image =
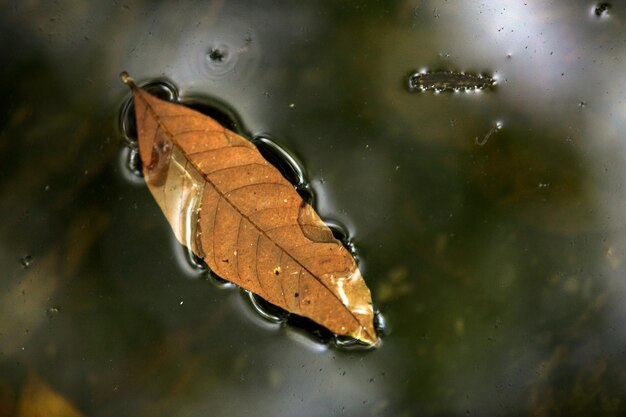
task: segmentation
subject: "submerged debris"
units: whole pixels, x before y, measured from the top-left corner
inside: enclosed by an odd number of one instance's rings
[[[607,2],[601,2],[603,3],[599,3],[595,6],[594,11],[596,17],[604,17],[608,16],[610,8],[611,8],[611,4]]]
[[[482,140],[477,137],[475,137],[475,144],[481,146],[485,145],[491,136],[492,135],[501,129],[503,125],[502,122],[498,121],[492,129],[490,129],[488,133],[484,136]]]
[[[419,90],[423,91],[432,90],[436,92],[451,91],[458,91],[479,90],[492,87],[496,83],[495,79],[489,76],[476,74],[468,74],[461,72],[417,72],[409,75],[409,87],[410,91]]]

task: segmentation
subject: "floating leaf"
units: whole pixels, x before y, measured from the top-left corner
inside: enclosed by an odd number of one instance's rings
[[[167,218],[178,240],[206,262],[214,273],[258,295],[268,301],[292,313],[307,317],[339,335],[351,336],[370,345],[378,345],[379,341],[373,326],[373,311],[370,293],[352,256],[334,236],[314,210],[272,164],[263,158],[253,143],[225,128],[209,117],[183,106],[158,99],[135,85],[127,73],[121,73],[122,80],[132,88],[138,135],[138,146],[148,187]]]

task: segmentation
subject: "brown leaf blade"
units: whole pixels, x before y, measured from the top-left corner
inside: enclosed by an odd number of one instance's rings
[[[304,202],[295,189],[272,164],[266,161],[251,142],[220,125],[209,117],[183,106],[158,99],[135,85],[127,74],[122,74],[123,81],[131,86],[135,105],[138,134],[138,144],[147,185],[166,216],[178,240],[206,262],[213,272],[288,311],[309,318],[339,335],[346,335],[375,346],[380,343],[373,326],[373,311],[370,293],[352,256],[333,235],[311,206]]]

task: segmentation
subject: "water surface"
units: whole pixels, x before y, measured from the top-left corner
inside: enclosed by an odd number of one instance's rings
[[[617,1],[597,15],[594,2],[442,1],[258,3],[241,1],[174,6],[171,2],[81,3],[71,1],[53,4],[19,3],[0,5],[3,107],[0,116],[0,262],[0,415],[14,415],[29,378],[37,377],[85,415],[271,416],[556,415],[622,415],[626,412],[626,356],[625,212],[626,144],[625,9]],[[166,78],[175,83],[183,100],[198,97],[233,111],[240,129],[251,137],[269,137],[301,161],[322,218],[343,226],[358,252],[361,270],[389,327],[380,349],[365,353],[339,349],[312,341],[309,334],[260,319],[237,289],[223,289],[184,264],[167,222],[142,182],[127,172],[117,116],[129,92],[117,79],[121,69],[144,81]],[[496,88],[473,92],[408,92],[407,76],[419,70],[489,74],[497,80]]]

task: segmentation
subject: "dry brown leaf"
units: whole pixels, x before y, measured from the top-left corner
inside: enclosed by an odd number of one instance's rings
[[[82,417],[82,414],[69,402],[38,377],[34,375],[30,375],[27,380],[21,394],[17,410],[17,417]]]
[[[302,200],[298,193],[276,168],[263,158],[253,143],[225,128],[209,117],[183,106],[158,99],[135,85],[127,73],[121,73],[122,80],[131,87],[135,105],[139,149],[147,185],[166,216],[178,240],[206,262],[213,272],[288,311],[311,319],[339,335],[346,335],[375,346],[380,342],[374,329],[371,295],[352,256],[333,235],[311,206]]]

